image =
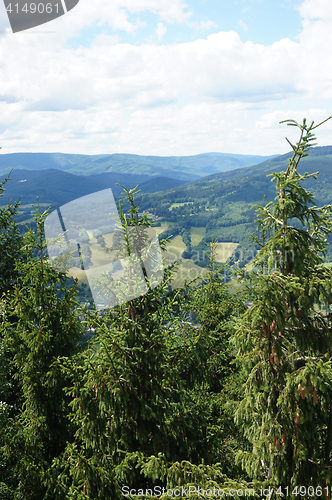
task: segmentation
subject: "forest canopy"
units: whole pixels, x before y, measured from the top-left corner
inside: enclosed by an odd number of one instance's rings
[[[216,241],[210,241],[208,271],[203,279],[185,283],[183,287],[172,289],[170,283],[179,263],[164,266],[164,277],[157,285],[151,281],[141,260],[146,290],[133,299],[102,311],[88,310],[78,304],[78,282],[50,265],[44,226],[49,211],[35,207],[35,229],[21,234],[15,221],[19,202],[0,208],[0,499],[33,500],[104,500],[125,498],[201,498],[205,496],[212,498],[249,496],[274,498],[321,497],[330,499],[332,422],[331,407],[332,391],[331,330],[332,270],[324,264],[327,240],[332,232],[331,205],[317,206],[305,185],[319,174],[298,173],[299,161],[308,155],[315,140],[314,131],[319,125],[303,123],[287,120],[287,125],[298,127],[300,136],[285,171],[272,173],[271,179],[275,187],[275,200],[255,208],[257,229],[251,238],[259,250],[250,268],[234,268],[231,283],[224,283],[225,266],[216,264]],[[127,215],[120,218],[122,227],[121,252],[129,252],[128,227],[148,231],[153,222],[136,204],[137,191],[124,189],[128,206]],[[123,286],[135,287],[133,261],[129,259]],[[4,191],[8,177],[0,185],[0,195]],[[160,242],[161,250],[167,249],[167,239]]]

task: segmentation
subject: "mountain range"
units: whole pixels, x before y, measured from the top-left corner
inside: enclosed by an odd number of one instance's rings
[[[205,233],[204,242],[211,241],[212,237],[220,242],[228,242],[239,243],[238,249],[244,254],[248,251],[251,255],[254,247],[248,238],[256,229],[256,216],[254,206],[262,205],[266,196],[265,203],[272,202],[277,195],[275,185],[267,175],[286,170],[292,152],[269,159],[257,165],[225,172],[209,175],[179,187],[175,187],[170,190],[141,195],[137,198],[137,202],[141,209],[150,211],[172,224],[169,234],[186,236],[188,242],[193,228],[204,228]],[[311,191],[318,206],[332,203],[332,146],[310,148],[310,155],[302,159],[298,168],[298,172],[319,173],[317,181],[313,177],[305,181],[304,187]],[[328,248],[328,260],[332,262],[332,244]]]
[[[29,219],[32,203],[36,203],[38,195],[40,203],[49,204],[54,208],[87,194],[111,187],[116,199],[120,196],[122,189],[117,183],[129,188],[139,186],[141,193],[137,200],[141,210],[150,210],[161,218],[182,229],[193,227],[206,227],[206,240],[213,235],[220,241],[239,242],[243,244],[247,237],[255,228],[255,212],[252,205],[261,205],[266,194],[266,202],[273,200],[276,195],[275,188],[267,174],[286,169],[291,152],[282,155],[269,157],[258,164],[240,166],[261,157],[255,157],[215,153],[185,157],[142,157],[134,155],[102,155],[91,157],[80,155],[57,155],[42,153],[18,153],[0,156],[0,171],[4,177],[16,161],[16,168],[12,171],[0,204],[7,204],[11,199],[16,200],[21,196],[20,214],[17,218],[18,222]],[[312,179],[306,182],[306,187],[312,191],[318,205],[332,203],[332,146],[310,148],[310,155],[300,161],[299,172],[320,172],[318,180]],[[151,175],[153,163],[151,158],[156,158],[156,171]],[[217,169],[218,164],[219,171],[203,176],[207,171]],[[104,169],[118,169],[122,172],[107,171],[99,172]],[[76,174],[71,170],[84,172],[84,176]],[[62,169],[54,168],[55,164],[62,164]],[[227,170],[232,164],[237,166],[231,170]],[[108,164],[113,157],[113,165]],[[84,171],[84,165],[90,166]]]
[[[236,169],[254,165],[272,157],[270,156],[245,155],[216,153],[209,153],[191,156],[172,156],[168,157],[156,156],[143,156],[130,154],[88,155],[53,153],[13,153],[0,155],[0,175],[6,174],[12,169],[36,170],[40,171],[54,169],[77,175],[85,176],[106,173],[116,173],[136,175],[145,175],[149,177],[169,177],[181,180],[190,181],[207,175]]]

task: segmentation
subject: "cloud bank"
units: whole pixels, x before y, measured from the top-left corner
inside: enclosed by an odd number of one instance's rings
[[[77,8],[52,23],[55,33],[3,33],[0,39],[0,142],[4,153],[19,151],[55,151],[90,154],[120,152],[143,154],[181,155],[215,151],[261,154],[270,154],[288,149],[284,141],[285,129],[277,124],[280,119],[306,117],[317,121],[331,114],[332,88],[332,60],[329,54],[332,43],[332,5],[329,0],[305,0],[299,7],[303,28],[298,40],[282,39],[270,45],[243,42],[235,31],[220,32],[185,43],[163,44],[163,36],[172,24],[190,25],[192,10],[181,0],[159,0],[157,7],[155,0],[97,0],[93,3],[81,1]],[[154,28],[158,43],[148,41],[137,44],[123,43],[112,30],[134,33],[144,25],[138,16],[145,12],[154,14],[156,22]],[[75,38],[89,27],[107,27],[104,32],[98,32],[87,45],[74,44]],[[331,143],[331,126],[327,123],[319,134],[322,143]]]

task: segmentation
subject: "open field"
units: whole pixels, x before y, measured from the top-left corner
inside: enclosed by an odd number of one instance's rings
[[[216,262],[224,263],[226,262],[228,258],[230,258],[234,250],[238,247],[238,243],[226,242],[222,243],[217,243],[216,256]]]
[[[106,253],[105,248],[100,247],[95,237],[93,237],[93,230],[87,230],[90,242],[91,258],[93,264],[89,269],[94,269],[104,265],[106,265],[118,259],[118,251],[116,250]],[[77,267],[71,267],[67,273],[75,278],[78,278],[80,283],[87,283],[87,279],[84,271]],[[180,242],[176,242],[172,250],[176,252],[176,254],[169,255],[169,260],[173,259],[173,263],[178,257],[180,251],[181,255],[183,251],[186,247],[182,241],[182,251]],[[162,232],[168,227],[166,222],[160,227],[150,228],[146,230],[150,234],[151,238]],[[108,248],[112,247],[113,243],[114,232],[103,235],[106,245]],[[124,260],[120,259],[121,262],[124,266]]]
[[[169,265],[173,263],[177,260],[180,260],[182,255],[183,251],[186,250],[186,246],[184,242],[183,241],[182,236],[178,235],[174,237],[170,240],[170,241],[166,248],[166,250],[163,254],[164,260],[165,258],[166,265]]]
[[[86,230],[89,236],[90,242],[90,248],[92,253],[91,260],[93,264],[90,268],[95,268],[100,266],[105,265],[114,259],[115,252],[112,252],[112,254],[106,254],[104,249],[101,248],[96,239],[92,235],[93,230]],[[73,277],[78,279],[80,284],[83,283],[88,283],[85,271],[77,267],[73,267],[69,269],[68,274]],[[106,246],[112,246],[113,232],[108,234],[104,235]]]
[[[178,235],[176,237],[172,238],[166,248],[166,252],[164,252],[163,256],[165,260],[165,265],[168,266],[176,261],[180,260],[181,262],[176,273],[174,278],[171,283],[173,289],[179,288],[184,285],[185,280],[190,280],[203,275],[206,273],[206,270],[198,266],[191,260],[182,258],[182,252],[186,249],[186,245],[183,241],[182,236]]]
[[[162,224],[161,222],[161,226],[153,227],[153,228],[158,236],[164,231],[168,229],[169,225],[167,222],[163,222]]]
[[[206,274],[207,270],[197,266],[191,259],[182,259],[182,254],[186,247],[181,235],[178,235],[171,239],[163,255],[165,266],[170,265],[176,261],[181,261],[174,278],[171,283],[173,289],[178,288],[184,285],[185,280],[190,280]],[[90,268],[96,268],[100,266],[105,265],[116,258],[116,251],[111,254],[106,254],[102,248],[97,244],[97,240],[92,235],[92,231],[87,231],[90,239],[90,246],[92,254],[91,259],[94,265]],[[232,252],[238,245],[234,243],[217,243],[217,249],[218,255],[217,262],[225,262]],[[69,269],[69,274],[75,278],[77,277],[80,283],[87,283],[87,279],[84,271],[76,267]],[[203,237],[205,232],[205,228],[192,228],[192,236],[199,242]],[[114,233],[109,233],[104,235],[105,242],[108,247],[112,247]],[[165,229],[165,224],[162,227],[152,228],[160,233]]]
[[[192,204],[195,202],[181,202],[179,203],[175,203],[171,204],[170,208],[169,206],[169,211],[170,211],[174,208],[175,208],[183,206],[190,204]]]
[[[75,279],[77,278],[80,285],[81,284],[83,283],[88,284],[88,282],[85,271],[77,267],[73,267],[69,269],[67,274]]]
[[[206,228],[204,227],[191,227],[191,240],[192,246],[197,246],[199,243],[204,237],[206,233]]]
[[[93,264],[92,268],[101,267],[99,266],[105,265],[113,261],[116,257],[116,251],[111,251],[113,252],[106,253],[105,249],[101,247],[97,242],[96,238],[92,237],[92,231],[88,230],[87,232],[89,236],[90,240],[90,248],[92,253],[91,260]],[[104,235],[104,239],[107,247],[111,247],[113,243],[113,239],[114,233],[109,233]]]

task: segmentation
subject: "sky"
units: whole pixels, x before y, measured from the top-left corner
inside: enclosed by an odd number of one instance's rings
[[[313,120],[317,123],[332,115],[332,0],[150,0],[80,0],[76,7],[57,19],[29,30],[12,33],[4,4],[0,3],[0,139],[1,153],[26,152],[54,152],[88,154],[131,153],[135,154],[174,156],[216,152],[261,155],[281,154],[290,150],[284,136],[295,142],[298,137],[296,130],[279,123],[283,119]],[[317,130],[318,146],[332,144],[332,119]]]

